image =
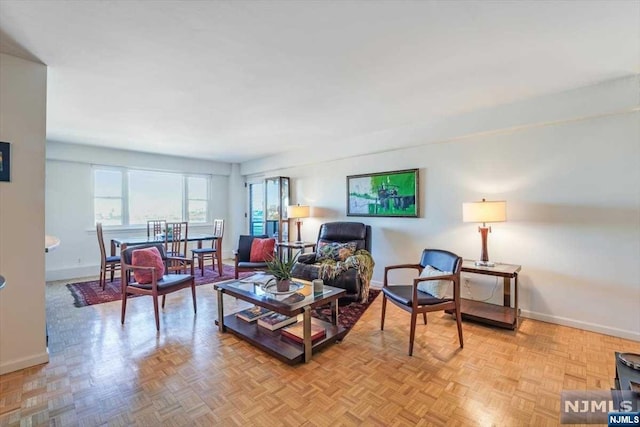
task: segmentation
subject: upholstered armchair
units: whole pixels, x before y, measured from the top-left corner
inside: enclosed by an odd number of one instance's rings
[[[235,279],[239,279],[239,271],[252,271],[265,269],[267,266],[266,260],[264,256],[258,259],[251,260],[252,247],[255,239],[268,239],[268,235],[258,235],[256,236],[248,235],[239,236],[238,248],[234,252]],[[271,246],[272,249],[268,255],[269,258],[274,256],[273,251],[273,246]]]
[[[370,255],[371,245],[371,227],[362,223],[354,222],[329,222],[321,225],[317,240],[316,253],[300,254],[292,272],[293,276],[304,280],[323,279],[326,285],[345,289],[348,293],[340,300],[364,302],[368,299],[369,285],[373,271],[374,262]]]

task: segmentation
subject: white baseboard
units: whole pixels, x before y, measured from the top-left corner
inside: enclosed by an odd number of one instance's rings
[[[640,341],[640,332],[636,331],[626,330],[597,324],[568,318],[521,309],[521,316],[526,318],[569,327],[603,334],[636,341]],[[384,282],[371,280],[371,288],[381,289]]]
[[[636,331],[626,330],[597,324],[573,319],[525,310],[521,310],[521,316],[527,318],[570,327],[617,337],[636,341],[640,341],[640,332]]]
[[[74,279],[87,277],[94,276],[98,278],[100,271],[100,265],[94,265],[92,266],[84,266],[65,268],[53,270],[47,270],[45,273],[45,281],[52,281]],[[117,276],[120,273],[116,273]]]
[[[22,358],[14,360],[8,362],[4,362],[0,364],[0,375],[6,374],[12,372],[22,369],[41,364],[48,363],[49,361],[49,355],[48,350],[43,353]]]

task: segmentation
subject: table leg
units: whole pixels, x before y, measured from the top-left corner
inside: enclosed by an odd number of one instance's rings
[[[511,307],[511,279],[508,277],[504,277],[503,280],[503,292],[504,296],[503,301],[503,305],[506,307]]]
[[[224,324],[223,297],[223,293],[221,289],[217,290],[218,313],[218,326],[220,331],[222,332],[226,332],[226,326],[225,328]]]
[[[303,332],[304,354],[304,358],[305,364],[311,360],[312,352],[311,327],[311,315],[310,306],[304,307],[303,320]]]
[[[338,299],[334,299],[331,303],[331,313],[332,323],[333,325],[337,325],[338,317],[338,307],[339,307],[338,303]]]
[[[516,325],[516,330],[519,326],[520,312],[518,298],[518,275],[516,274],[514,278],[515,307]]]

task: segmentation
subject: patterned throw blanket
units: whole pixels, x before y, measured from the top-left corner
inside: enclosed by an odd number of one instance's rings
[[[326,259],[320,262],[318,277],[325,279],[334,279],[351,268],[355,268],[361,283],[359,299],[362,304],[368,300],[370,283],[373,273],[373,269],[375,264],[371,255],[367,250],[360,249],[343,261],[336,261],[332,259]]]

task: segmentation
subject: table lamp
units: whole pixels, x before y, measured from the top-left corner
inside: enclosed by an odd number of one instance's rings
[[[486,222],[502,222],[506,221],[506,201],[487,201],[483,198],[481,202],[469,202],[463,203],[463,222],[481,222],[483,225],[478,227],[478,231],[481,233],[482,245],[481,259],[474,264],[480,266],[492,267],[496,264],[489,261],[487,246],[487,237],[489,232],[491,232],[491,227],[486,226]]]
[[[304,205],[296,204],[298,205],[291,205],[287,207],[287,217],[289,218],[296,219],[297,233],[297,238],[296,243],[302,243],[300,228],[302,224],[300,218],[304,218],[309,217],[310,213],[310,206]]]

